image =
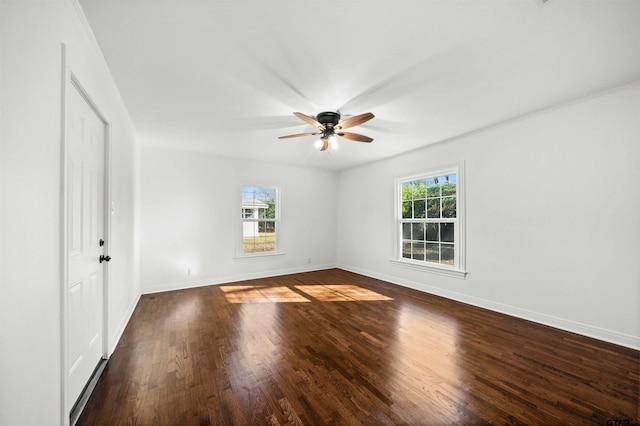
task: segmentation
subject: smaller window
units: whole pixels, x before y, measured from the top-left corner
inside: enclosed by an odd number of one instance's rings
[[[278,206],[277,189],[272,187],[242,186],[242,202],[241,206],[242,228],[242,254],[272,253],[277,251]]]

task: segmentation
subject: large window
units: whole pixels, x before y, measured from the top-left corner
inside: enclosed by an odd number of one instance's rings
[[[241,207],[242,227],[242,254],[272,253],[277,252],[278,204],[277,189],[272,187],[246,186],[242,186],[242,203]]]
[[[398,180],[397,185],[397,211],[398,261],[420,267],[433,268],[440,272],[452,271],[452,275],[464,275],[464,242],[462,200],[461,167],[457,166],[435,172]]]

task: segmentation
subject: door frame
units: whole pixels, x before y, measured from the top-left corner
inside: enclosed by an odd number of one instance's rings
[[[65,426],[70,425],[70,413],[75,401],[69,401],[67,395],[68,387],[67,372],[68,358],[68,314],[67,285],[69,264],[67,258],[68,244],[68,204],[69,196],[67,191],[69,168],[69,130],[68,126],[70,90],[77,90],[104,125],[104,172],[103,233],[105,242],[104,253],[109,255],[111,244],[111,174],[110,169],[111,157],[110,122],[101,111],[77,76],[72,70],[66,44],[62,43],[62,82],[61,105],[61,209],[61,278],[60,295],[61,371],[60,384],[61,424]],[[110,268],[108,263],[104,263],[102,300],[103,304],[102,321],[102,359],[107,360],[109,355],[108,350],[108,326],[109,276]]]

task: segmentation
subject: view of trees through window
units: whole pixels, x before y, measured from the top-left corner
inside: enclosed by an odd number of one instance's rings
[[[400,186],[401,192],[401,230],[402,258],[453,266],[455,262],[455,228],[457,220],[457,193],[456,174],[447,174],[440,176],[425,178],[402,182]]]
[[[277,189],[270,187],[242,186],[242,223],[243,253],[248,254],[252,253],[271,252],[276,251],[277,200]]]

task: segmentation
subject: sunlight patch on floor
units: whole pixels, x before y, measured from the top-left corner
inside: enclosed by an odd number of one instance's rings
[[[311,301],[309,298],[324,302],[381,301],[389,301],[394,299],[371,290],[354,285],[299,285],[291,287],[285,286],[263,287],[260,286],[232,285],[230,286],[220,286],[221,291],[223,291],[228,302],[233,303],[282,303],[293,302],[298,303]]]
[[[221,286],[220,288],[225,294],[226,299],[231,303],[274,303],[295,302],[299,303],[311,301],[287,287],[284,286],[274,287],[240,286]]]
[[[383,295],[374,291],[353,285],[298,285],[300,286],[295,286],[298,290],[307,294],[320,301],[326,302],[343,301],[377,301],[394,300],[391,298]]]

